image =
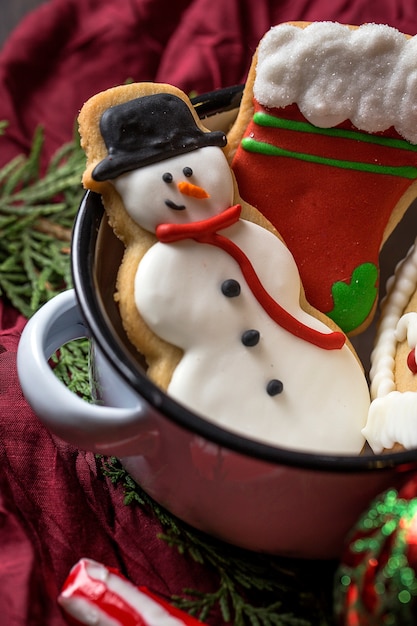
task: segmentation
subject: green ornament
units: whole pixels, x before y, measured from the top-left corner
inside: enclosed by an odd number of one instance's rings
[[[417,554],[413,547],[417,545],[417,497],[402,497],[403,493],[390,489],[373,501],[369,508],[360,519],[348,537],[346,549],[335,575],[334,600],[334,609],[338,624],[342,626],[405,626],[417,623],[417,605],[415,600],[417,596]],[[412,481],[412,493],[417,493],[417,478]]]

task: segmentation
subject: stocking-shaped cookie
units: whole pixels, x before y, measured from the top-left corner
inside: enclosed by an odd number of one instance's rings
[[[417,194],[417,113],[415,102],[417,83],[417,39],[408,37],[387,26],[369,24],[356,28],[328,22],[308,24],[282,24],[271,29],[261,41],[252,65],[238,118],[228,137],[233,168],[242,197],[256,207],[277,227],[295,257],[309,302],[334,320],[348,333],[358,332],[370,322],[377,300],[380,249]]]

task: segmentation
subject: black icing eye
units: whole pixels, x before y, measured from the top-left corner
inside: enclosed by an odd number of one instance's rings
[[[184,176],[189,177],[191,177],[193,174],[193,170],[189,167],[185,167],[184,166],[183,171]]]
[[[162,176],[162,180],[166,183],[172,183],[173,179],[173,177],[171,173],[169,172],[165,172]]]

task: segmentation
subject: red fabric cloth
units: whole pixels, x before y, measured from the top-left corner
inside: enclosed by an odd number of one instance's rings
[[[0,612],[0,623],[10,626],[61,626],[66,623],[56,602],[59,591],[70,569],[80,557],[87,556],[119,569],[133,582],[146,585],[152,590],[169,598],[172,593],[181,593],[184,586],[195,587],[195,581],[200,581],[202,588],[208,589],[213,581],[191,560],[182,558],[157,536],[162,530],[157,520],[137,507],[124,505],[122,490],[111,485],[100,470],[101,462],[92,454],[79,451],[52,436],[39,422],[24,400],[17,381],[16,366],[16,348],[24,320],[20,316],[15,319],[13,327],[1,330],[0,341]]]
[[[285,20],[333,20],[357,24],[367,21],[388,23],[411,35],[417,32],[417,14],[409,0],[315,0],[175,0],[50,0],[26,18],[11,36],[0,53],[0,118],[10,122],[6,136],[0,138],[0,166],[21,152],[28,153],[35,127],[43,125],[46,137],[45,163],[61,144],[71,139],[76,116],[83,102],[94,93],[130,79],[168,82],[188,91],[202,92],[243,82],[259,38],[270,26]],[[158,523],[135,507],[123,506],[121,493],[100,476],[95,456],[77,450],[51,436],[39,422],[22,397],[16,374],[16,350],[24,318],[0,301],[0,441],[1,461],[0,484],[0,621],[9,626],[61,626],[65,623],[56,603],[57,594],[71,567],[81,557],[86,556],[118,568],[136,584],[145,584],[154,591],[165,594],[178,593],[185,587],[209,588],[214,582],[210,575],[157,539]]]

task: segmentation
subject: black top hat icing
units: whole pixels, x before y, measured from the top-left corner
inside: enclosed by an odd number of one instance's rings
[[[206,146],[226,146],[226,135],[221,131],[204,132],[198,126],[187,104],[177,96],[165,92],[137,98],[109,108],[103,114],[100,121],[100,130],[109,154],[94,169],[92,174],[93,180],[102,181],[114,178],[128,171]]]

